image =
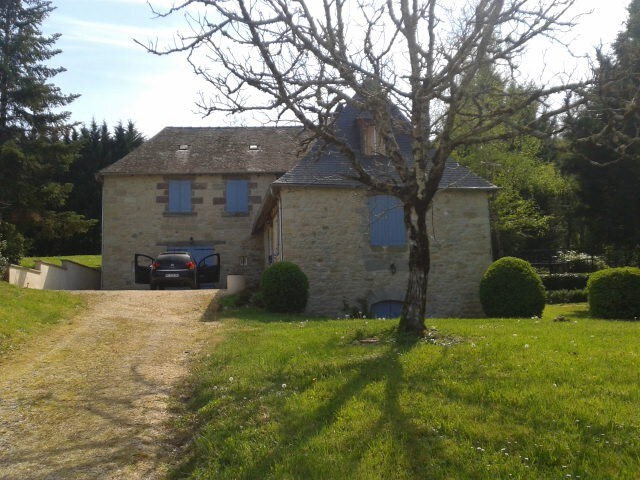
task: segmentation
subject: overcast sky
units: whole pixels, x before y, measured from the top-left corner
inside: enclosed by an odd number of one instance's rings
[[[55,77],[54,82],[66,93],[77,93],[82,96],[68,106],[74,121],[87,122],[94,118],[99,122],[106,120],[111,128],[119,120],[125,122],[131,119],[146,136],[152,136],[165,126],[220,126],[238,124],[239,120],[223,116],[203,118],[194,105],[199,92],[207,92],[207,86],[194,75],[182,55],[159,57],[145,52],[133,39],[145,41],[159,38],[170,39],[173,32],[185,26],[185,21],[179,15],[169,19],[156,19],[145,0],[53,0],[56,9],[42,26],[46,33],[62,33],[57,45],[63,52],[54,58],[54,64],[67,68],[66,72]],[[578,8],[585,11],[592,10],[593,14],[583,17],[571,35],[574,53],[591,53],[597,44],[610,45],[624,25],[629,0],[577,0]],[[560,50],[547,50],[543,47],[536,51],[538,58],[544,51],[548,69],[574,69],[573,61]],[[170,0],[151,0],[152,4],[162,7],[170,4]],[[528,66],[538,65],[541,60],[532,60]]]

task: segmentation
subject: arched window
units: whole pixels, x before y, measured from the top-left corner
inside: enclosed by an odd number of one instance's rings
[[[370,308],[371,314],[373,318],[396,318],[400,316],[403,304],[403,301],[391,300],[385,300],[372,304]]]

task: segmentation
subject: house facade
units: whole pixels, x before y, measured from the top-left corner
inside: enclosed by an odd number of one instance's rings
[[[190,251],[197,259],[214,251],[221,256],[221,282],[215,286],[226,288],[227,275],[244,275],[249,284],[256,284],[264,267],[262,239],[251,234],[251,226],[271,183],[299,161],[295,146],[299,143],[300,128],[190,128],[168,127],[119,161],[100,172],[103,188],[102,289],[120,289],[149,288],[134,283],[133,268],[134,254],[139,253],[153,256],[165,251]]]
[[[334,147],[316,145],[299,163],[272,184],[253,229],[254,235],[263,234],[266,259],[291,261],[299,265],[309,278],[310,284],[309,312],[328,314],[366,307],[374,316],[395,316],[399,314],[408,279],[408,245],[401,204],[397,198],[374,193],[356,181],[348,159]],[[447,163],[430,213],[429,228],[432,261],[428,287],[427,314],[431,316],[477,316],[482,314],[478,291],[480,279],[492,260],[488,197],[494,186],[451,159]],[[380,151],[381,147],[372,130],[369,116],[346,104],[337,113],[335,128],[359,156],[358,161],[380,176],[394,177],[395,171]],[[394,135],[404,158],[411,158],[411,137],[400,128]]]
[[[367,306],[375,316],[397,316],[407,283],[408,245],[398,199],[374,193],[353,179],[349,161],[336,150],[316,143],[307,154],[301,154],[300,128],[167,128],[133,152],[101,172],[103,184],[103,289],[145,288],[133,283],[133,253],[156,254],[167,249],[188,250],[196,255],[214,250],[221,255],[221,280],[217,287],[225,288],[227,274],[245,274],[249,286],[257,286],[261,272],[271,263],[282,260],[296,262],[309,277],[310,295],[307,311],[312,314],[336,315]],[[429,281],[427,313],[432,316],[472,316],[481,314],[478,292],[480,278],[492,260],[489,220],[488,195],[495,187],[455,162],[449,160],[431,211],[430,230],[432,265]],[[392,169],[379,169],[386,164],[367,117],[348,105],[339,110],[335,127],[359,154],[381,175],[393,175]],[[403,153],[410,159],[410,138],[400,131],[395,135]]]

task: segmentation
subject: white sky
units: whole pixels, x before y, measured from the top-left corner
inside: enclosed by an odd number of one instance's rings
[[[68,106],[74,121],[87,122],[94,118],[99,122],[105,119],[111,128],[118,121],[133,120],[138,128],[149,138],[165,126],[222,126],[240,123],[238,119],[220,115],[203,118],[194,105],[199,92],[207,93],[207,85],[195,76],[183,56],[158,57],[145,52],[143,48],[133,42],[134,38],[143,41],[159,38],[170,39],[173,33],[187,25],[179,14],[170,19],[155,18],[145,0],[52,0],[56,9],[42,26],[46,33],[62,33],[56,46],[63,51],[53,59],[53,64],[65,67],[67,71],[54,78],[53,82],[66,93],[77,93],[82,96]],[[570,34],[573,52],[577,54],[593,53],[594,47],[600,44],[608,46],[624,26],[629,0],[577,0],[577,8],[581,11],[594,11],[581,19],[579,24]],[[544,59],[547,74],[554,71],[584,71],[585,65],[579,66],[563,49],[550,49],[541,43],[524,65],[535,76],[542,76],[541,66]],[[154,6],[165,7],[171,4],[171,0],[150,0]]]

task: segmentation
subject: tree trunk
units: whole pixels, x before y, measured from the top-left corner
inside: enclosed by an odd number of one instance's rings
[[[425,328],[425,314],[428,276],[430,268],[430,247],[426,221],[426,211],[416,214],[414,209],[414,216],[405,214],[405,223],[409,223],[409,277],[398,330],[405,332],[420,335],[424,334]]]

